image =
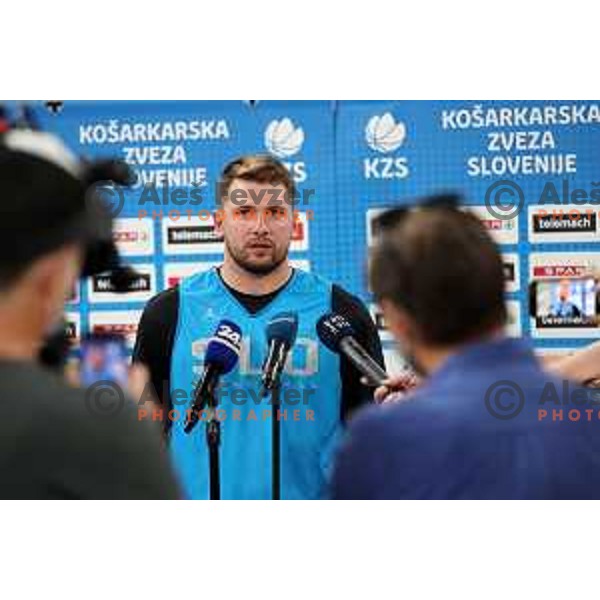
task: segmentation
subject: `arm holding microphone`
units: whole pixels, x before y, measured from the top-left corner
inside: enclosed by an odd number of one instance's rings
[[[380,404],[385,403],[402,402],[405,398],[407,393],[417,387],[419,380],[415,374],[411,371],[406,370],[399,374],[391,376],[375,389],[374,394],[375,401]]]
[[[337,284],[332,285],[331,312],[343,315],[352,326],[357,341],[373,359],[377,363],[382,367],[385,365],[379,333],[373,318],[364,302]],[[361,380],[361,373],[355,367],[352,362],[342,355],[339,368],[342,387],[341,394],[341,421],[347,421],[355,411],[363,406],[374,403],[372,388],[365,385]]]
[[[317,334],[325,346],[332,351],[346,357],[363,376],[371,386],[380,386],[388,377],[383,367],[375,361],[356,339],[353,327],[344,316],[334,313],[328,313],[320,318],[316,326]]]
[[[596,342],[577,350],[565,356],[551,358],[542,356],[540,359],[545,369],[555,374],[560,377],[578,382],[584,385],[588,385],[593,381],[600,379],[600,342]]]
[[[375,402],[380,403],[397,401],[402,399],[405,392],[417,386],[417,379],[413,373],[407,372],[394,376],[389,376],[383,367],[383,359],[379,345],[379,353],[376,352],[374,357],[356,338],[355,329],[344,316],[334,313],[330,313],[321,317],[317,325],[317,332],[322,342],[332,351],[338,353],[347,359],[361,376],[359,381],[363,388],[376,387],[373,396]]]

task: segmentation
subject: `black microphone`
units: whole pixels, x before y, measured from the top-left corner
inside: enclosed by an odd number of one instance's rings
[[[220,377],[233,369],[238,361],[241,347],[242,333],[239,327],[233,322],[226,320],[221,320],[213,336],[208,343],[205,357],[203,374],[194,391],[194,398],[192,408],[186,419],[184,431],[189,434],[199,419],[199,414],[214,397],[214,393]]]
[[[262,368],[262,395],[265,396],[274,388],[279,379],[287,358],[289,351],[295,342],[298,326],[298,315],[294,312],[283,312],[274,316],[267,325],[266,334],[268,345],[268,352]]]
[[[377,386],[383,385],[383,381],[389,378],[387,373],[367,352],[357,341],[354,336],[355,333],[350,323],[341,314],[329,313],[321,317],[317,323],[316,328],[319,338],[327,348],[336,353],[345,355],[352,363],[369,381],[372,385]]]

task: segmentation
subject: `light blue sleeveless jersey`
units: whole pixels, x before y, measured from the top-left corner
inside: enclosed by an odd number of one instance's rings
[[[339,357],[320,344],[315,329],[316,322],[323,314],[331,311],[332,284],[311,273],[295,270],[289,283],[269,304],[256,314],[250,314],[229,291],[214,268],[186,279],[181,283],[177,329],[172,355],[171,378],[173,408],[183,414],[190,406],[194,381],[202,371],[202,362],[207,343],[222,319],[232,320],[242,329],[243,340],[239,363],[232,372],[222,377],[219,396],[221,428],[220,464],[221,495],[222,499],[270,499],[271,495],[272,408],[269,397],[260,399],[260,374],[267,347],[265,332],[268,323],[275,314],[284,311],[296,311],[299,318],[298,335],[282,376],[281,405],[281,499],[311,499],[323,496],[333,451],[341,435],[341,389]],[[200,421],[190,435],[183,432],[184,417],[172,422],[170,452],[186,497],[196,499],[209,499],[209,463],[204,422]]]

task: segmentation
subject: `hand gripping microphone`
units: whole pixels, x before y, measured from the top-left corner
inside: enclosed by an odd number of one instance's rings
[[[205,356],[203,374],[194,391],[194,398],[192,408],[186,419],[184,431],[189,434],[199,419],[199,414],[214,396],[216,387],[221,376],[230,372],[237,364],[241,348],[242,332],[236,324],[227,320],[221,320],[213,336],[208,343]]]
[[[349,322],[341,315],[333,313],[329,313],[320,318],[316,326],[317,334],[324,345],[333,352],[346,356],[362,375],[367,377],[372,385],[380,386],[388,376],[384,369],[377,363],[355,339],[353,329]]]
[[[268,345],[268,352],[262,368],[262,395],[265,396],[272,391],[279,379],[287,358],[289,351],[295,342],[298,326],[298,315],[294,312],[283,312],[274,316],[267,325],[266,334]]]

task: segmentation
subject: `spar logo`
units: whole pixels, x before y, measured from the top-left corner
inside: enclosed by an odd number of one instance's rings
[[[390,154],[401,148],[406,138],[406,125],[401,121],[396,121],[392,113],[388,112],[382,115],[376,115],[370,118],[365,128],[365,139],[368,146],[371,150],[380,154]],[[405,179],[409,174],[408,159],[404,157],[392,156],[377,156],[363,159],[364,175],[365,179]]]
[[[589,274],[590,270],[588,266],[572,265],[545,265],[541,266],[534,266],[533,271],[533,277],[536,278],[582,278]]]
[[[264,140],[265,146],[269,152],[281,160],[288,170],[293,179],[297,183],[304,182],[307,178],[306,165],[304,161],[299,161],[291,162],[287,160],[301,151],[305,138],[304,130],[299,126],[295,126],[292,120],[286,117],[280,120],[274,120],[269,123],[265,131]]]

